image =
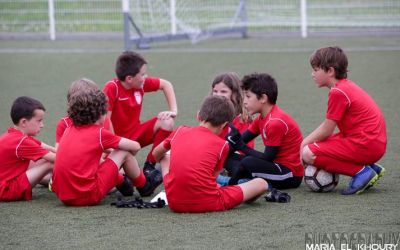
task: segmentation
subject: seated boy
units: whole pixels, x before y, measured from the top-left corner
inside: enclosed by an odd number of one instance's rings
[[[347,57],[340,47],[327,47],[316,50],[309,59],[312,67],[312,77],[318,87],[325,87],[329,88],[328,106],[324,122],[302,141],[301,147],[302,159],[305,164],[310,164],[329,172],[351,176],[349,187],[342,191],[342,195],[359,194],[371,187],[384,174],[385,169],[376,163],[385,154],[387,141],[386,128],[384,117],[380,109],[371,96],[353,82],[347,79],[347,70],[348,62]],[[339,128],[339,132],[334,134],[335,128]]]
[[[224,167],[226,168],[231,175],[228,185],[234,185],[242,178],[247,178],[260,177],[268,181],[269,184],[278,189],[297,188],[301,183],[304,171],[300,161],[299,149],[302,139],[302,135],[299,127],[295,120],[288,114],[281,109],[276,103],[278,94],[278,89],[276,81],[270,75],[263,73],[255,73],[245,76],[242,80],[242,88],[244,91],[244,105],[250,115],[259,114],[253,121],[247,130],[241,135],[235,128],[231,126],[232,130],[227,137],[228,142],[234,151],[240,151],[243,155],[231,153]],[[244,144],[258,136],[261,135],[265,148],[263,153],[250,148]]]
[[[108,98],[108,116],[111,120],[111,129],[118,135],[138,142],[143,147],[152,144],[152,148],[148,154],[143,168],[146,175],[153,171],[157,171],[161,177],[161,173],[154,168],[155,162],[152,155],[153,149],[167,137],[172,132],[174,124],[174,119],[177,114],[177,107],[175,95],[173,87],[169,81],[159,78],[147,76],[147,62],[140,54],[130,51],[125,51],[117,59],[115,71],[117,77],[107,82],[103,89]],[[140,121],[140,116],[142,109],[143,99],[146,92],[153,92],[161,90],[165,95],[169,110],[161,112],[156,116],[144,122]]]
[[[105,95],[98,89],[88,90],[88,91],[75,93],[70,97],[68,111],[68,115],[73,121],[72,125],[66,129],[59,144],[53,176],[52,190],[65,205],[76,206],[86,206],[98,204],[105,195],[115,186],[123,195],[128,196],[133,194],[132,182],[137,188],[142,197],[151,194],[156,187],[153,183],[153,179],[148,176],[147,181],[134,156],[141,147],[138,143],[115,135],[109,131],[103,128],[107,110],[107,100]],[[102,163],[99,163],[103,152],[109,149],[114,149]],[[119,168],[122,164],[125,172],[125,177],[119,173]]]
[[[163,143],[156,147],[153,153],[156,160],[161,162],[161,166],[168,203],[169,208],[175,212],[186,212],[197,213],[204,212],[221,211],[233,208],[246,201],[253,201],[268,190],[268,185],[265,180],[258,178],[243,184],[234,186],[220,187],[216,182],[216,178],[222,168],[229,151],[229,147],[226,142],[218,136],[226,125],[234,119],[234,111],[232,103],[226,97],[216,96],[212,96],[205,99],[198,114],[200,125],[196,127],[179,126]],[[170,149],[170,157],[166,154]]]
[[[7,201],[28,200],[32,200],[32,188],[39,183],[46,185],[49,179],[43,178],[49,176],[52,171],[55,157],[54,148],[34,138],[40,131],[43,127],[43,122],[45,111],[44,106],[38,101],[29,97],[23,96],[17,98],[14,102],[11,109],[11,116],[14,126],[0,136],[0,201]]]

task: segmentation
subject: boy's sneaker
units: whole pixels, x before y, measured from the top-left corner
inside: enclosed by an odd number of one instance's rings
[[[123,183],[115,187],[123,196],[132,196],[134,192],[132,183],[128,176],[124,175],[124,179]]]
[[[273,202],[286,203],[290,202],[291,198],[291,197],[288,193],[280,191],[274,188],[272,188],[270,192],[264,197],[267,202]]]
[[[154,163],[147,161],[144,164],[143,169],[143,173],[144,171],[145,175],[153,171],[154,169],[155,171],[155,163]]]
[[[156,169],[154,169],[154,170],[148,173],[145,173],[146,178],[146,182],[144,186],[140,188],[137,188],[138,191],[141,196],[142,197],[146,197],[152,195],[154,191],[162,182],[162,175],[160,171]]]
[[[369,165],[377,174],[378,175],[378,179],[376,180],[378,180],[384,175],[386,170],[385,169],[384,167],[378,164],[374,163]],[[374,184],[368,186],[365,190],[367,190],[372,187],[375,183],[372,183]]]
[[[344,195],[350,195],[356,193],[356,194],[360,194],[369,187],[373,185],[378,179],[378,175],[372,168],[368,166],[364,166],[364,168],[351,178],[348,188],[342,190],[341,194]]]

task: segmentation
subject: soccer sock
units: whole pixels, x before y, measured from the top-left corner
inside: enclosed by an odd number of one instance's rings
[[[336,173],[345,175],[349,176],[353,176],[359,172],[364,166],[357,164],[349,162],[339,160],[331,158],[332,157],[322,156],[316,156],[315,160],[313,165],[320,168],[332,173]]]
[[[146,178],[143,171],[140,171],[140,172],[139,176],[132,178],[130,178],[132,182],[133,186],[140,188],[141,188],[145,185],[146,181]]]
[[[165,130],[161,128],[157,130],[154,136],[152,148],[148,155],[146,161],[153,163],[155,163],[156,162],[152,154],[153,151],[156,146],[157,146],[173,132],[171,131]]]
[[[124,181],[124,177],[121,173],[120,175],[119,173],[117,181],[117,185],[115,186],[117,186],[121,185]]]

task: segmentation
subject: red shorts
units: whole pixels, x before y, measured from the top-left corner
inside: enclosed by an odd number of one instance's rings
[[[0,184],[0,201],[10,201],[27,200],[31,200],[32,198],[32,188],[29,181],[27,176],[25,172],[17,177],[7,182],[1,183]]]
[[[377,162],[384,155],[386,146],[377,144],[372,142],[367,145],[361,145],[356,143],[350,138],[343,137],[343,134],[338,133],[331,136],[323,141],[310,144],[308,146],[315,156],[325,156],[339,160],[356,164],[364,165]]]
[[[61,201],[66,205],[71,206],[86,206],[97,205],[107,194],[110,190],[116,186],[118,179],[119,172],[118,167],[111,159],[107,158],[103,163],[101,163],[96,176],[96,184],[93,190],[81,194],[83,196],[76,199],[70,200],[65,200]]]
[[[130,139],[138,142],[141,146],[142,147],[144,147],[153,143],[154,131],[154,127],[157,121],[157,117],[154,117],[136,127],[134,132]]]
[[[218,189],[219,193],[219,197],[211,198],[206,201],[204,200],[202,201],[200,200],[195,203],[186,203],[172,202],[168,199],[168,205],[171,210],[178,213],[198,213],[211,212],[222,211],[234,208],[243,202],[244,195],[242,189],[238,186],[226,186]]]

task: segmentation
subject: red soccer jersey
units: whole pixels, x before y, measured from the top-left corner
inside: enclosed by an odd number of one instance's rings
[[[128,89],[124,88],[120,81],[116,78],[106,83],[106,84],[103,90],[108,98],[108,110],[112,112],[111,119],[115,134],[127,138],[131,138],[135,129],[140,123],[140,114],[142,109],[143,97],[145,92],[152,92],[157,91],[160,87],[160,79],[148,77],[145,81],[142,89]]]
[[[220,196],[216,180],[216,173],[221,171],[225,160],[229,152],[229,147],[227,143],[208,129],[202,126],[192,127],[179,126],[163,143],[164,148],[171,150],[170,166],[169,173],[165,176],[164,181],[167,197],[169,202],[179,204],[200,204],[209,200],[213,201]]]
[[[303,176],[304,172],[303,166],[301,165],[300,158],[300,147],[302,140],[302,135],[299,127],[295,120],[276,105],[274,105],[270,113],[269,112],[264,119],[260,114],[249,127],[250,132],[257,134],[261,134],[263,142],[265,146],[278,146],[279,148],[277,155],[273,161],[276,163],[281,164],[292,170],[294,176]]]
[[[335,84],[335,86],[330,89],[328,100],[328,104],[326,118],[332,120],[336,121],[341,134],[345,137],[353,139],[355,143],[362,145],[382,143],[386,145],[387,141],[386,128],[384,117],[378,106],[372,98],[362,89],[353,82],[347,79],[342,79]]]
[[[30,161],[36,161],[46,155],[49,151],[40,146],[41,142],[34,138],[30,136],[25,135],[20,131],[13,128],[9,128],[7,132],[0,136],[0,183],[8,181],[13,179],[27,171]]]
[[[67,116],[65,116],[60,119],[56,126],[56,129],[55,142],[58,143],[60,142],[62,135],[63,137],[64,132],[68,127],[72,126],[73,122],[71,118]],[[104,122],[104,128],[109,129],[110,125],[110,119],[108,118],[106,118]]]
[[[69,200],[79,198],[85,195],[85,192],[90,192],[96,184],[96,174],[98,170],[101,156],[105,149],[113,148],[117,148],[121,138],[113,134],[109,131],[98,125],[75,126],[73,125],[65,131],[57,151],[55,164],[53,172],[53,179],[52,190],[56,193],[60,200]]]
[[[242,122],[240,114],[232,121],[232,123],[239,131],[242,134],[247,130],[251,123]],[[219,136],[224,139],[229,132],[230,130],[229,126],[224,127],[224,128]],[[251,140],[251,141],[247,143],[247,146],[251,148],[254,148],[254,144],[255,144],[254,140]]]

